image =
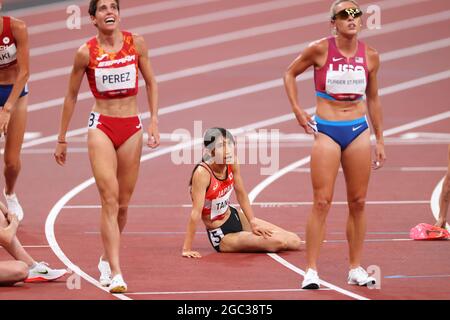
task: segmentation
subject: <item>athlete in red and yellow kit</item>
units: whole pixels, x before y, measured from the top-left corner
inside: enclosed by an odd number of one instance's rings
[[[58,164],[63,165],[66,160],[67,148],[66,135],[69,123],[72,116],[83,76],[86,73],[95,102],[88,121],[88,144],[89,156],[94,176],[100,195],[102,207],[101,214],[101,232],[104,248],[104,252],[99,262],[100,282],[103,286],[109,286],[109,291],[115,293],[127,292],[127,285],[123,279],[119,261],[120,236],[126,224],[128,207],[138,176],[142,146],[142,126],[139,116],[136,96],[138,92],[138,71],[140,71],[145,81],[145,85],[151,117],[148,129],[148,146],[155,149],[159,144],[157,112],[157,86],[148,56],[148,50],[143,37],[119,30],[120,8],[119,0],[90,0],[89,12],[92,22],[98,31],[98,35],[80,47],[76,55],[63,110],[55,157]]]
[[[192,246],[198,221],[202,220],[207,230],[209,240],[214,249],[218,252],[276,252],[284,250],[298,250],[300,246],[300,238],[295,234],[263,220],[255,218],[240,172],[239,163],[235,160],[234,151],[234,139],[230,132],[222,128],[212,128],[207,130],[204,139],[205,155],[202,162],[194,168],[190,183],[191,188],[192,208],[182,252],[182,256],[190,258],[201,258],[200,253],[192,250]],[[230,199],[234,190],[242,211],[237,209],[230,205]]]

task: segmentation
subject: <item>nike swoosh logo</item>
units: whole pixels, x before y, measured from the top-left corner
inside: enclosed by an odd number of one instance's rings
[[[355,131],[362,127],[362,125],[361,125],[357,127],[353,127],[352,130],[353,131]]]
[[[143,126],[140,124],[137,126],[135,127],[138,129],[139,129]]]
[[[106,57],[108,56],[108,54],[104,54],[100,57],[97,57],[97,61],[101,61],[102,60]]]
[[[43,274],[44,275],[48,274],[48,270],[47,270],[44,272],[40,271],[36,273],[40,274]]]
[[[344,58],[332,58],[333,62],[339,61],[343,59]]]

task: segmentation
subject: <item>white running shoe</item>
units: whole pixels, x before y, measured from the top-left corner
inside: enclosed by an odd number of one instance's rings
[[[375,278],[371,277],[362,267],[357,267],[359,268],[352,269],[349,271],[348,278],[348,284],[363,286],[371,285],[375,285],[377,283],[376,282]]]
[[[311,269],[308,269],[304,277],[304,279],[302,285],[302,289],[319,289],[320,287],[320,280],[317,271],[310,268]]]
[[[54,281],[62,277],[69,272],[65,269],[51,269],[47,263],[43,262],[38,262],[34,267],[29,270],[28,278],[23,282],[30,283],[43,282]]]
[[[24,213],[22,208],[15,193],[10,195],[6,195],[5,190],[4,188],[3,193],[3,194],[7,203],[7,206],[8,210],[17,215],[19,221],[22,221],[24,217]]]
[[[111,283],[109,286],[109,292],[112,293],[125,293],[127,290],[127,284],[125,283],[121,274],[118,274],[112,278]]]
[[[99,262],[98,267],[99,272],[100,270],[100,276],[99,281],[102,287],[108,287],[111,283],[111,271],[110,267],[109,262],[102,259],[102,257],[101,256]]]

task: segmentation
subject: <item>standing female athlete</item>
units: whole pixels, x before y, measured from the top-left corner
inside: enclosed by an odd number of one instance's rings
[[[3,192],[9,210],[15,213],[20,221],[24,218],[23,210],[14,192],[17,179],[21,168],[20,153],[25,131],[27,116],[27,101],[28,89],[26,84],[29,77],[29,51],[27,27],[23,21],[6,16],[0,16],[0,26],[1,32],[0,43],[0,137],[3,133],[6,139],[5,144],[4,161],[5,165],[4,169],[5,185]]]
[[[201,258],[200,253],[191,249],[196,230],[197,223],[201,218],[206,228],[210,242],[216,252],[276,252],[284,250],[299,250],[300,244],[300,238],[295,234],[282,229],[263,220],[255,218],[240,173],[240,168],[234,156],[234,140],[232,135],[226,130],[222,128],[211,128],[205,133],[204,144],[206,151],[203,161],[194,168],[190,182],[191,194],[193,205],[181,256],[192,258]],[[230,198],[234,189],[242,210],[238,210],[230,205]]]
[[[148,146],[155,149],[159,144],[157,112],[157,87],[148,56],[148,51],[144,38],[119,29],[119,0],[90,0],[89,11],[92,22],[99,32],[96,36],[80,47],[76,55],[67,94],[65,99],[55,156],[57,163],[63,165],[66,160],[67,149],[66,134],[74,109],[82,78],[86,72],[92,93],[96,99],[88,122],[88,146],[90,162],[101,200],[101,232],[104,248],[104,253],[99,262],[100,282],[103,286],[109,286],[109,291],[114,293],[125,292],[128,288],[123,279],[119,261],[120,236],[126,224],[128,207],[137,179],[142,148],[142,127],[139,115],[136,96],[138,91],[138,70],[140,70],[145,81],[151,118],[148,130]]]
[[[379,67],[379,57],[377,52],[360,41],[356,38],[362,27],[361,11],[356,1],[337,0],[331,6],[331,22],[335,35],[312,43],[289,67],[284,76],[286,91],[298,122],[308,134],[316,134],[311,157],[311,173],[314,198],[312,211],[308,219],[306,231],[307,270],[302,287],[308,289],[318,289],[320,280],[317,271],[317,261],[322,241],[325,235],[325,222],[332,202],[335,180],[341,163],[346,182],[349,213],[347,225],[347,237],[349,245],[350,269],[348,277],[348,284],[366,285],[375,281],[361,266],[361,259],[366,229],[365,202],[371,167],[371,153],[370,134],[366,117],[367,110],[373,126],[376,142],[374,168],[378,169],[384,164],[385,156],[382,122],[382,111],[378,95],[377,74]],[[317,102],[316,116],[312,119],[300,106],[297,98],[296,77],[312,66],[314,67]],[[363,100],[366,94],[367,103]]]

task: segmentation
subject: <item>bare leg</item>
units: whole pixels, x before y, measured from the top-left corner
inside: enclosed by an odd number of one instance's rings
[[[257,218],[258,222],[262,225],[270,229],[276,233],[276,237],[281,239],[281,241],[285,244],[284,248],[279,249],[286,250],[300,250],[301,241],[300,237],[296,234],[283,229],[280,227],[261,219]],[[244,214],[241,210],[238,210],[240,219],[243,226],[244,231],[251,232],[251,228]]]
[[[366,226],[365,203],[369,180],[371,167],[371,156],[370,133],[367,129],[345,149],[342,154],[342,165],[345,177],[347,188],[347,196],[349,211],[347,226],[347,236],[349,247],[349,256],[350,268],[356,268],[360,266],[366,230]]]
[[[20,153],[26,127],[27,115],[27,106],[28,96],[20,98],[12,112],[8,128],[8,132],[6,136],[5,152],[4,159],[5,165],[4,169],[5,183],[5,192],[9,195],[14,193],[14,188],[21,168]]]
[[[450,199],[450,144],[449,146],[448,165],[448,169],[447,174],[443,182],[442,189],[439,201],[440,205],[440,209],[439,216],[438,220],[435,225],[442,228],[446,228],[448,210]]]
[[[308,218],[306,230],[307,269],[312,269],[317,270],[317,262],[320,250],[325,234],[325,230],[326,218],[330,208],[334,190],[334,186],[340,163],[341,153],[340,146],[335,143],[332,139],[325,135],[319,133],[316,137],[312,150],[311,161],[311,174],[314,196],[314,201],[312,211]]]
[[[109,138],[101,131],[96,129],[88,131],[88,142],[89,156],[92,169],[100,195],[102,207],[101,214],[101,233],[105,252],[111,268],[112,276],[121,273],[119,257],[120,245],[120,231],[118,223],[119,201],[119,184],[117,178],[117,155],[113,145]]]
[[[24,262],[20,261],[2,261],[0,264],[0,286],[11,286],[18,282],[24,281],[28,276],[28,272],[29,268]]]

